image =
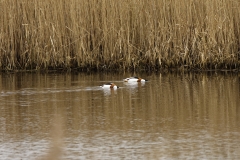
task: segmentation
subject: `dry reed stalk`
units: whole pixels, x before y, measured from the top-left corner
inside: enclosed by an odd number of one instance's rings
[[[0,19],[1,23],[0,30],[0,66],[3,70],[26,69],[71,68],[86,68],[102,70],[108,69],[149,68],[176,68],[180,66],[184,66],[190,69],[195,68],[203,69],[216,68],[237,68],[239,64],[240,27],[239,22],[240,14],[238,1],[216,0],[210,1],[184,0],[180,1],[176,0],[149,0],[151,1],[137,0],[109,1],[105,0],[100,1],[94,0],[86,1],[68,0],[70,1],[62,0],[58,1],[50,0],[35,1],[25,0],[18,1],[14,0],[0,1]]]
[[[53,120],[53,124],[52,129],[50,135],[51,135],[50,148],[49,147],[48,153],[40,158],[42,160],[55,160],[62,159],[63,151],[63,145],[64,147],[63,140],[64,137],[63,132],[63,127],[62,125],[63,121],[60,116],[61,115],[55,115]]]

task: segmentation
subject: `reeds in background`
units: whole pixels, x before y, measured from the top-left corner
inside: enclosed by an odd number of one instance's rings
[[[93,0],[86,1],[82,0],[43,0],[39,1],[33,0],[0,0],[0,66],[2,70],[27,69],[35,70],[42,69],[62,68],[95,69],[99,70],[118,69],[149,69],[172,68],[201,69],[235,69],[239,67],[240,45],[240,2],[237,0],[208,0],[204,1],[192,0],[151,0],[147,1],[143,0],[121,0],[123,1]]]

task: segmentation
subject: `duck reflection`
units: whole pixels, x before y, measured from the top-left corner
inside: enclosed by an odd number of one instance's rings
[[[143,87],[145,84],[145,83],[130,82],[124,82],[124,84],[129,90],[131,94],[132,92],[132,94],[137,92],[139,88]]]
[[[110,95],[117,94],[117,90],[115,89],[102,89],[102,90],[104,94],[104,96],[109,96]]]

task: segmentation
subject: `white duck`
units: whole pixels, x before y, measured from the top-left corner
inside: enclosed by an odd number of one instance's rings
[[[148,80],[137,77],[128,77],[130,78],[126,78],[125,77],[124,82],[143,82],[148,81]]]

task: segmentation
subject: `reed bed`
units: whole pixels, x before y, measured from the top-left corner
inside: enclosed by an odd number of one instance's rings
[[[57,0],[0,0],[0,66],[1,70],[18,70],[61,69],[69,69],[73,68],[80,69],[112,70],[119,69],[155,69],[169,68],[198,69],[202,70],[211,69],[238,69],[239,65],[240,47],[240,1],[236,0],[207,0],[203,1],[195,0],[124,0],[119,1],[101,0]]]

